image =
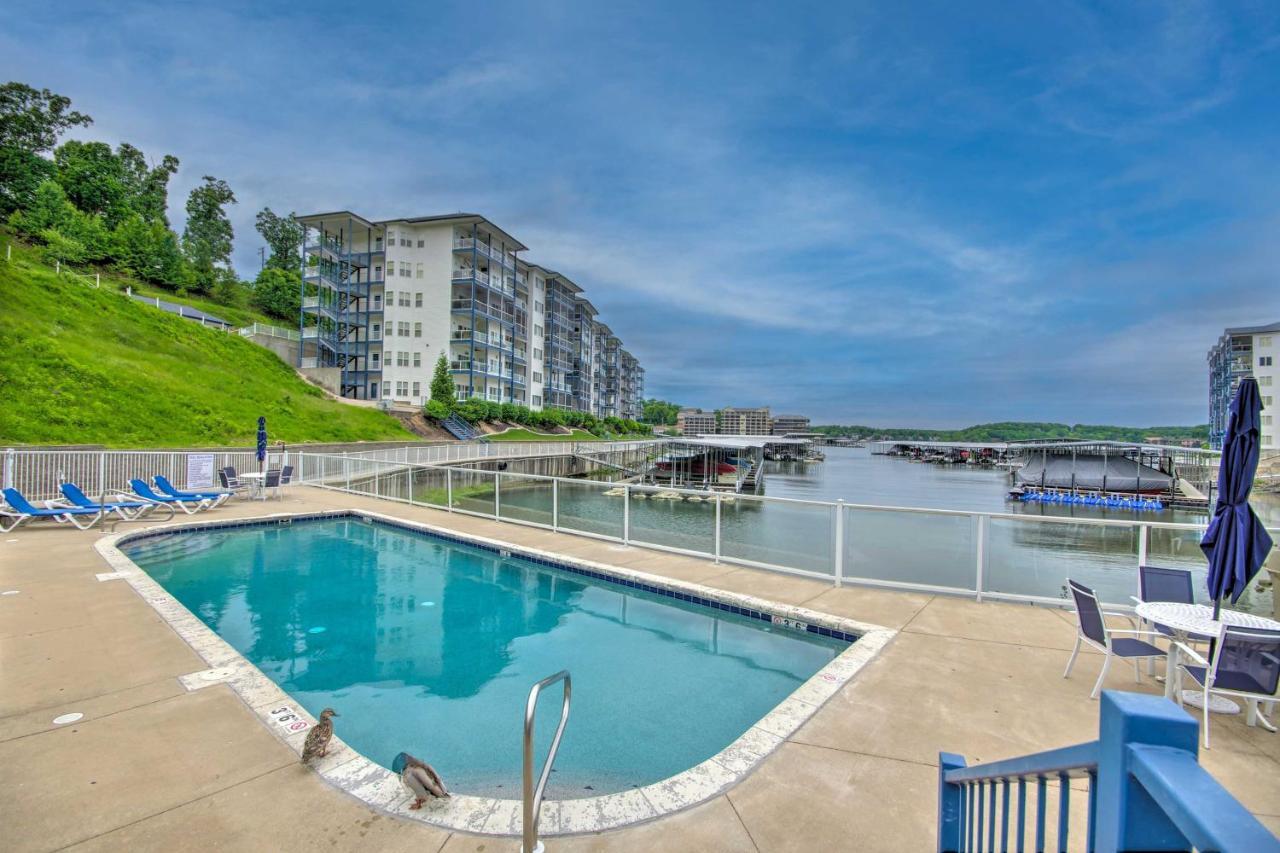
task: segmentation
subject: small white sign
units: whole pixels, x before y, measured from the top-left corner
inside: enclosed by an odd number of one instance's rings
[[[188,489],[207,488],[214,486],[214,476],[215,454],[187,454],[187,467],[185,487]]]
[[[291,706],[282,706],[268,711],[273,722],[290,733],[300,732],[310,727],[310,723],[295,712]]]

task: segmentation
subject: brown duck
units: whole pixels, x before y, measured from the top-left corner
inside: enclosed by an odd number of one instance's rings
[[[451,796],[438,773],[429,765],[413,756],[405,753],[405,764],[400,777],[403,785],[415,798],[409,809],[419,810],[428,797],[439,798],[447,798]]]
[[[310,731],[305,740],[301,760],[305,764],[317,757],[324,757],[327,753],[327,748],[333,735],[333,725],[331,717],[339,716],[332,708],[324,708],[319,717],[319,721]]]

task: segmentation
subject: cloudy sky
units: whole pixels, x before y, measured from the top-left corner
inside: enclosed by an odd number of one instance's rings
[[[172,152],[183,162],[170,199],[179,228],[186,192],[206,173],[227,179],[238,196],[236,265],[247,276],[257,267],[256,209],[311,211],[349,207],[372,217],[480,211],[531,246],[530,258],[571,275],[646,367],[649,394],[700,407],[767,404],[828,422],[947,427],[1000,419],[1146,425],[1206,422],[1206,351],[1225,326],[1280,320],[1280,108],[1280,4],[1257,3],[776,3],[288,4],[19,3],[0,28],[0,75],[66,94],[96,122],[82,137],[135,143],[154,158]]]

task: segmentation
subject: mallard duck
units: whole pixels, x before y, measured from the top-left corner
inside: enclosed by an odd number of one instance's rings
[[[430,765],[407,753],[400,753],[393,765],[393,769],[399,769],[402,785],[415,798],[409,809],[419,810],[428,797],[437,798],[448,798],[450,795],[438,773]]]
[[[307,735],[305,740],[301,759],[304,764],[317,757],[324,757],[327,753],[327,748],[333,735],[333,724],[331,718],[339,715],[332,709],[326,708],[321,712],[318,722]]]

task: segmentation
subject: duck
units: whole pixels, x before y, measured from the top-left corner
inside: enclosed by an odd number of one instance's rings
[[[332,717],[340,716],[331,708],[324,708],[319,717],[319,721],[311,730],[305,739],[301,758],[302,762],[306,764],[316,757],[324,757],[327,753],[327,748],[333,735],[333,728]]]
[[[400,769],[400,779],[405,789],[414,797],[414,802],[408,807],[413,810],[419,810],[428,798],[450,798],[450,794],[438,773],[430,765],[407,753],[401,753],[392,767]]]

